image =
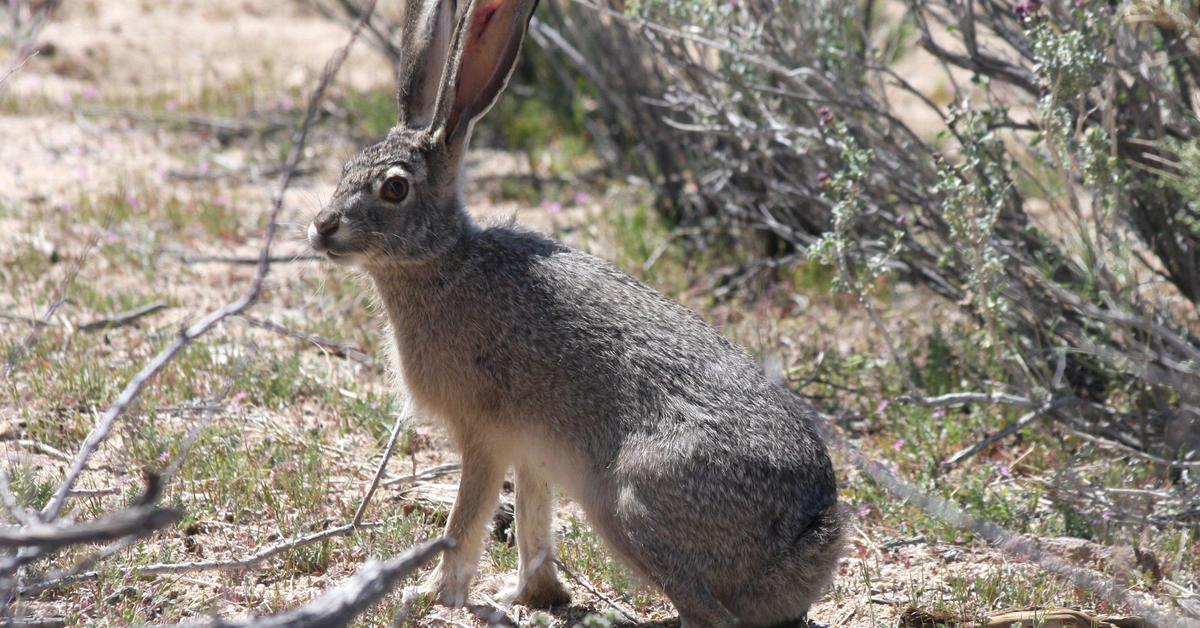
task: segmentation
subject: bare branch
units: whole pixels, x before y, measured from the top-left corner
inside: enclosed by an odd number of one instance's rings
[[[384,487],[402,483],[430,479],[447,475],[461,471],[461,464],[457,463],[448,463],[439,465],[405,476],[390,478],[381,483]]]
[[[440,538],[419,545],[386,562],[370,561],[345,582],[336,588],[326,592],[302,607],[276,615],[242,620],[224,620],[219,618],[193,625],[217,628],[333,628],[350,625],[356,617],[385,596],[400,582],[445,550],[455,546],[453,539]]]
[[[166,302],[155,301],[142,306],[116,314],[111,317],[97,319],[80,325],[79,330],[84,331],[95,331],[119,327],[131,324],[142,318],[158,312],[167,308]]]
[[[262,257],[213,256],[195,256],[180,252],[175,254],[179,260],[186,264],[201,264],[216,263],[236,265],[257,265],[261,263]],[[318,261],[322,258],[314,255],[298,254],[290,256],[273,256],[267,260],[272,264],[281,264],[299,262]]]
[[[71,266],[63,280],[56,287],[54,297],[43,312],[38,318],[36,323],[20,344],[13,348],[9,353],[5,370],[5,378],[10,377],[26,354],[36,345],[41,331],[48,326],[52,317],[66,300],[66,293],[74,282],[90,254],[101,237],[97,234],[91,238],[83,251]]]
[[[316,334],[311,334],[296,330],[274,322],[247,315],[241,315],[241,318],[252,326],[271,331],[280,335],[305,341],[322,349],[335,356],[348,359],[367,365],[373,364],[371,356],[358,347],[350,343],[326,338]]]
[[[49,326],[50,324],[36,317],[28,316],[6,312],[0,312],[0,318],[10,320],[16,321],[28,324],[32,326],[42,327]]]
[[[24,55],[15,62],[9,68],[0,79],[0,95],[6,90],[6,85],[9,79],[22,69],[26,63],[27,63],[41,51],[35,50]]]
[[[1072,396],[1051,400],[1026,413],[1016,420],[1011,422],[977,442],[955,453],[941,463],[940,468],[944,472],[949,470],[959,463],[975,455],[994,444],[1016,433],[1037,419],[1059,408],[1070,405],[1085,403],[1082,399]]]
[[[382,457],[373,478],[356,511],[352,521],[352,525],[358,525],[364,516],[369,503],[381,480],[386,471],[387,465],[392,455],[394,447],[403,428],[407,424],[412,406],[412,396],[405,398],[404,404],[400,412],[398,413]]]
[[[947,394],[935,397],[902,396],[896,399],[897,403],[907,403],[930,407],[944,407],[957,406],[980,403],[1003,404],[1029,408],[1037,406],[1037,402],[1021,396],[1000,392],[983,393],[979,392],[961,392]]]
[[[582,586],[598,599],[602,601],[617,611],[628,620],[636,624],[641,624],[643,621],[635,612],[625,607],[602,593],[591,584],[587,579],[576,573],[560,560],[556,558],[554,561],[558,568],[562,570],[567,576]]]
[[[111,514],[97,520],[70,525],[61,525],[38,523],[33,525],[0,527],[0,548],[37,547],[51,549],[72,545],[112,541],[129,536],[144,536],[175,523],[181,516],[182,512],[173,509],[142,505]]]
[[[156,575],[186,573],[204,571],[226,571],[250,568],[263,561],[288,551],[337,537],[348,535],[360,530],[381,526],[382,522],[361,522],[357,526],[349,524],[321,531],[295,537],[268,547],[244,557],[231,559],[170,563],[157,563],[136,567],[136,572],[143,575]],[[22,595],[29,595],[49,589],[94,579],[100,576],[99,571],[86,571],[46,582],[33,584],[21,590]]]

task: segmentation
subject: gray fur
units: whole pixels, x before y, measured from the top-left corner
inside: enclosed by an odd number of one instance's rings
[[[561,604],[569,598],[554,569],[551,525],[552,483],[581,505],[597,531],[626,564],[668,594],[686,626],[771,625],[804,617],[830,579],[841,548],[842,524],[831,461],[815,428],[816,412],[787,390],[771,383],[751,356],[695,314],[602,260],[514,226],[478,227],[465,212],[458,187],[460,164],[470,130],[446,133],[446,111],[485,112],[511,72],[512,59],[481,92],[457,95],[475,101],[457,107],[442,106],[454,93],[456,72],[445,71],[434,120],[423,130],[402,124],[348,164],[331,203],[318,220],[339,222],[332,234],[310,229],[311,244],[334,262],[358,266],[371,276],[388,316],[395,346],[395,366],[406,389],[423,409],[443,420],[463,456],[463,478],[446,529],[460,544],[446,555],[427,587],[443,604],[464,604],[505,469],[517,468],[517,527],[520,564],[515,599],[534,606]],[[513,24],[496,25],[513,33],[503,50],[518,46],[535,0],[502,0],[521,3]],[[387,176],[404,176],[411,190],[404,201],[390,204],[378,196]],[[475,63],[462,55],[464,26],[455,31],[450,63]],[[463,12],[467,20],[487,0],[478,0]]]

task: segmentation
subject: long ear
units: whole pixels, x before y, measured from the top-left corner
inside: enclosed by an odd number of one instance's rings
[[[432,123],[437,96],[449,54],[455,16],[456,0],[409,0],[406,7],[401,35],[404,54],[399,71],[398,103],[399,123],[412,128],[424,128]]]
[[[518,57],[528,24],[538,0],[472,0],[456,30],[452,57],[438,97],[435,126],[440,125],[444,133],[443,140],[450,146],[464,143],[475,121],[491,107],[507,83]]]

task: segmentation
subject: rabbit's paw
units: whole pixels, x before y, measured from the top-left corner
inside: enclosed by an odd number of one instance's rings
[[[497,592],[497,598],[507,604],[517,604],[531,608],[546,609],[568,605],[571,600],[571,594],[554,575],[546,577],[535,577],[522,582],[515,577],[509,580],[513,583]]]
[[[419,586],[418,591],[421,596],[444,606],[452,608],[462,607],[466,605],[471,577],[471,570],[450,568],[444,562],[439,564],[426,580]]]

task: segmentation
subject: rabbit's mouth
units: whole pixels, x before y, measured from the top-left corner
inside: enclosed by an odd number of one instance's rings
[[[357,254],[350,252],[338,252],[328,249],[319,252],[325,257],[325,259],[328,261],[341,266],[354,264]]]

